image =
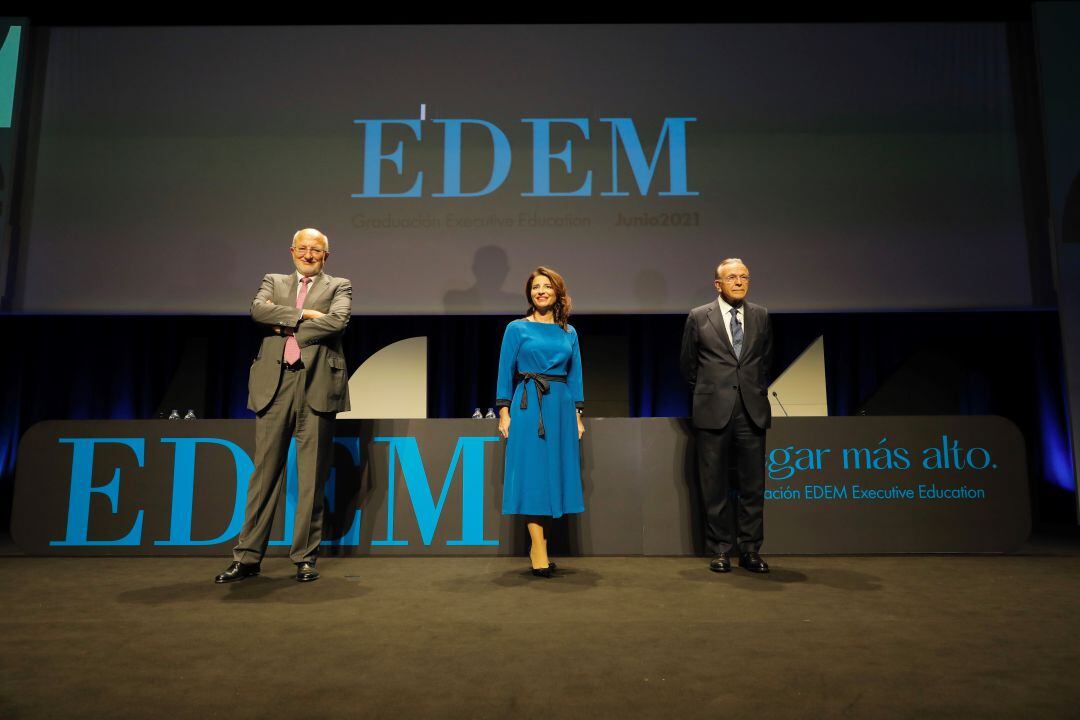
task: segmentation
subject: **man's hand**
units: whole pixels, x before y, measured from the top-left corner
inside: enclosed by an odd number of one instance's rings
[[[319,318],[325,316],[325,313],[314,309],[303,309],[302,313],[301,320],[307,320]],[[282,328],[281,326],[275,326],[273,331],[277,334],[293,334],[291,329]],[[265,304],[274,305],[271,299],[266,299]]]

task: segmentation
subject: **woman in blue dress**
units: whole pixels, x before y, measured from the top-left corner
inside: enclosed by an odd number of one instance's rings
[[[502,513],[525,515],[531,541],[530,558],[533,575],[549,578],[554,565],[548,557],[545,529],[548,519],[584,511],[580,466],[579,441],[585,429],[580,416],[584,406],[581,363],[577,333],[567,322],[571,305],[562,276],[550,268],[539,267],[527,278],[525,293],[530,306],[525,318],[509,322],[504,334],[500,356],[496,404],[499,408],[499,433],[506,438],[504,488]]]

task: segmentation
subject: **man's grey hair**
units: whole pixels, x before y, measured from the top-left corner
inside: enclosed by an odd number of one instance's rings
[[[721,268],[730,264],[741,264],[746,266],[742,258],[726,258],[719,263],[714,272],[716,280],[721,279]]]

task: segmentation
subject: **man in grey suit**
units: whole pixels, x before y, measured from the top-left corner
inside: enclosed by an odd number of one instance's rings
[[[289,445],[294,436],[297,442],[298,494],[290,557],[297,567],[296,580],[303,582],[317,579],[316,560],[322,536],[323,487],[332,462],[334,420],[337,412],[349,410],[348,377],[341,341],[351,315],[351,282],[322,272],[330,250],[327,237],[317,230],[307,228],[296,233],[290,251],[297,272],[286,275],[266,274],[251,306],[251,316],[266,332],[250,370],[248,407],[256,413],[255,468],[249,483],[245,519],[231,565],[214,580],[218,583],[235,582],[258,574],[278,502]]]
[[[682,343],[680,370],[693,389],[693,423],[695,427],[699,475],[705,511],[706,549],[713,557],[709,568],[716,572],[730,572],[730,552],[738,550],[741,566],[751,572],[768,573],[768,564],[758,555],[762,544],[765,476],[765,431],[771,424],[771,409],[767,394],[772,350],[771,327],[767,308],[745,301],[751,279],[747,266],[738,258],[728,258],[716,268],[714,285],[719,294],[716,301],[693,309],[687,318]],[[734,478],[739,491],[737,520],[728,492]]]

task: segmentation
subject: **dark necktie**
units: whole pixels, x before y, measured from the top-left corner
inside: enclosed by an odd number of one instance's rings
[[[737,359],[741,356],[744,334],[742,325],[739,321],[737,313],[737,307],[730,310],[731,317],[730,328],[731,332],[731,336],[734,353]]]

